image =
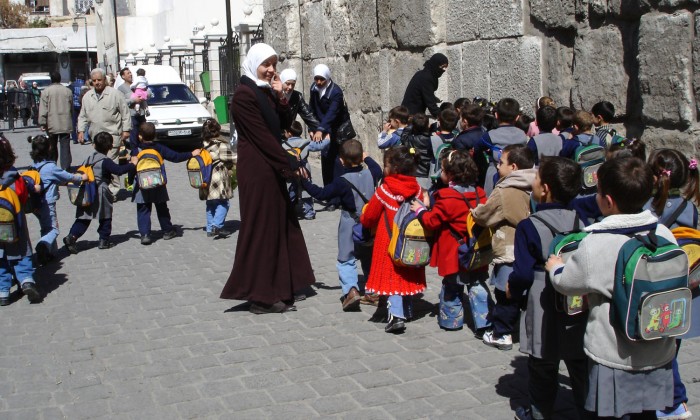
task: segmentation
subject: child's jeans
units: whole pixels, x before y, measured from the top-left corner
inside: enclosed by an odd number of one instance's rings
[[[347,261],[337,261],[336,265],[338,272],[339,280],[341,285],[343,297],[347,294],[354,286],[359,292],[358,281],[358,274],[356,262],[356,258],[352,258]]]
[[[80,238],[87,230],[91,222],[91,219],[76,219],[70,230],[69,234],[75,238]],[[112,225],[112,218],[106,219],[100,219],[97,231],[99,236],[99,239],[104,240],[109,240],[111,235]]]
[[[206,200],[206,217],[207,221],[206,228],[206,232],[211,232],[215,229],[220,229],[224,227],[224,223],[228,212],[230,208],[230,203],[228,199],[217,199],[215,200]]]
[[[492,273],[491,282],[495,287],[494,294],[496,299],[496,303],[491,310],[489,316],[489,320],[493,325],[493,332],[494,338],[500,338],[508,334],[512,334],[518,321],[520,314],[520,305],[519,301],[507,298],[505,290],[509,275],[513,270],[512,264],[496,264]]]
[[[685,385],[683,383],[679,372],[679,368],[677,360],[678,353],[681,344],[681,340],[677,338],[676,343],[676,354],[673,360],[672,365],[673,376],[674,390],[674,398],[673,407],[676,407],[683,403],[687,403],[688,399]]]
[[[173,227],[168,207],[166,202],[162,202],[158,203],[137,203],[137,222],[139,233],[143,236],[151,234],[151,217],[152,205],[155,204],[156,211],[160,226],[163,233],[172,231]]]
[[[40,232],[42,236],[39,241],[39,243],[44,243],[51,254],[55,254],[58,248],[56,240],[60,233],[55,202],[49,203],[44,200],[42,200],[40,212],[37,216],[40,224]]]
[[[13,274],[20,284],[21,285],[27,282],[34,283],[33,275],[34,269],[31,256],[25,256],[19,259],[9,260],[5,257],[0,258],[0,297],[8,297],[12,286]]]
[[[289,193],[290,199],[293,203],[298,196],[301,203],[303,217],[308,220],[316,217],[316,213],[313,207],[313,198],[309,197],[303,197],[300,186],[297,182],[293,182],[289,184]]]
[[[559,387],[559,360],[543,360],[529,355],[528,362],[528,390],[533,419],[539,420],[552,418],[554,405]],[[582,418],[586,418],[584,408],[587,389],[588,367],[587,359],[564,360],[568,371],[574,398],[574,402]]]
[[[493,305],[493,301],[491,298],[486,285],[484,279],[478,279],[479,274],[470,275],[469,273],[464,272],[446,276],[443,280],[443,285],[440,294],[440,298],[438,320],[438,325],[442,328],[449,330],[454,330],[462,328],[464,321],[463,302],[464,288],[467,287],[471,313],[475,330],[486,328],[492,324],[486,319],[490,309]]]
[[[388,300],[387,306],[389,313],[395,317],[406,319],[411,319],[413,316],[413,305],[412,296],[408,295],[407,296],[397,295],[389,295]]]

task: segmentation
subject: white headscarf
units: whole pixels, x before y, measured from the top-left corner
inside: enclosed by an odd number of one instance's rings
[[[280,79],[282,83],[285,83],[290,80],[297,81],[297,74],[294,69],[289,68],[284,70],[280,73]]]
[[[244,74],[255,82],[257,86],[271,88],[270,84],[268,82],[258,79],[257,74],[257,68],[267,59],[273,56],[277,56],[277,54],[271,46],[263,43],[259,43],[254,45],[250,48],[244,61],[242,67]]]
[[[324,87],[319,90],[316,84],[312,87],[319,92],[319,96],[321,97],[325,94],[326,90],[330,87],[332,82],[331,79],[331,72],[328,66],[324,64],[319,64],[314,67],[314,77],[319,76],[325,78],[327,82]]]

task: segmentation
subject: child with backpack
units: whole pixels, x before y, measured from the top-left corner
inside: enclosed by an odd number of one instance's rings
[[[573,138],[573,122],[574,110],[566,106],[562,106],[557,108],[557,121],[556,130],[563,141]]]
[[[600,146],[600,140],[593,132],[594,117],[590,112],[578,110],[574,113],[573,120],[573,126],[572,137],[563,141],[560,156],[573,159],[577,150],[582,147],[589,146]]]
[[[457,126],[458,116],[454,109],[449,108],[440,112],[438,118],[439,126],[437,131],[433,133],[431,137],[432,151],[432,157],[430,173],[430,177],[433,184],[440,188],[442,187],[440,176],[440,163],[442,158],[445,153],[452,149],[452,142],[455,137],[454,131]]]
[[[537,110],[536,117],[538,132],[535,136],[531,137],[527,144],[528,148],[533,151],[536,166],[542,156],[559,156],[562,149],[562,138],[552,132],[556,129],[557,117],[556,109],[550,106],[543,106]]]
[[[378,147],[381,149],[385,149],[400,144],[403,132],[408,125],[409,117],[409,112],[407,108],[403,106],[399,106],[392,108],[389,112],[387,122],[384,123],[383,129],[378,136]]]
[[[59,234],[59,229],[56,204],[59,197],[59,186],[71,181],[76,182],[86,181],[88,178],[86,174],[72,174],[62,169],[50,158],[52,145],[49,139],[42,135],[31,138],[31,150],[30,155],[34,163],[31,168],[39,172],[41,183],[40,206],[35,214],[39,220],[41,237],[36,246],[37,260],[39,266],[44,265],[53,259],[57,250],[56,240]]]
[[[203,150],[207,150],[212,157],[211,180],[207,187],[199,189],[199,196],[201,200],[206,200],[206,227],[207,237],[225,237],[232,233],[224,229],[224,224],[230,205],[229,201],[233,196],[233,189],[231,183],[230,171],[235,163],[235,158],[230,146],[229,140],[222,137],[220,124],[215,120],[210,118],[205,121],[202,128]]]
[[[329,137],[319,142],[312,141],[301,138],[303,131],[301,123],[297,121],[293,121],[290,126],[284,132],[285,139],[282,143],[282,147],[290,153],[297,159],[301,160],[309,175],[311,170],[308,160],[309,152],[325,152],[328,148],[331,141]],[[287,183],[291,201],[297,205],[301,204],[301,211],[305,220],[314,220],[316,216],[316,212],[313,207],[313,200],[300,186],[300,181],[296,180]],[[302,202],[297,204],[297,199]],[[311,180],[310,174],[308,179]]]
[[[431,187],[432,183],[429,177],[431,163],[433,159],[433,154],[430,130],[429,127],[429,118],[423,113],[417,113],[412,116],[411,124],[404,129],[401,141],[402,145],[413,148],[418,158],[418,162],[415,175],[418,182],[423,189],[427,190]]]
[[[512,144],[504,148],[498,162],[498,173],[500,177],[486,203],[475,208],[472,212],[476,224],[494,229],[492,244],[494,255],[491,284],[495,286],[494,294],[497,301],[490,310],[488,320],[494,325],[490,331],[479,331],[485,344],[503,350],[512,350],[512,334],[520,313],[519,301],[508,298],[506,294],[506,283],[510,274],[513,270],[514,256],[514,237],[517,224],[528,216],[530,211],[530,191],[537,172],[534,168],[534,158],[530,149],[520,144]]]
[[[518,224],[515,233],[515,242],[513,270],[507,280],[506,291],[508,298],[516,302],[526,302],[526,308],[521,316],[520,335],[520,351],[528,355],[529,380],[528,385],[529,407],[516,407],[516,418],[521,420],[530,419],[551,419],[559,385],[558,377],[560,361],[564,361],[568,370],[576,406],[582,414],[586,389],[587,363],[583,348],[583,340],[586,318],[586,313],[571,315],[557,311],[556,296],[543,266],[550,255],[550,247],[557,234],[581,230],[584,226],[573,210],[567,210],[568,203],[578,194],[581,168],[572,161],[561,157],[543,157],[532,186],[532,197],[537,203],[535,212]]]
[[[32,258],[31,244],[27,227],[26,218],[22,209],[22,205],[28,198],[28,193],[26,185],[14,166],[16,158],[9,140],[0,133],[0,214],[2,218],[0,225],[0,306],[10,305],[10,291],[14,278],[18,282],[19,287],[31,303],[36,303],[40,301],[41,297],[33,277],[34,269]]]
[[[98,249],[108,249],[113,245],[110,241],[112,226],[112,218],[114,197],[108,187],[112,179],[112,175],[120,176],[127,173],[135,168],[133,164],[129,163],[122,165],[118,165],[106,155],[112,149],[113,139],[109,133],[103,132],[96,134],[93,140],[95,152],[83,161],[83,166],[90,166],[94,175],[94,180],[97,193],[93,202],[87,207],[78,206],[76,210],[76,218],[67,236],[63,237],[63,242],[70,254],[78,254],[77,241],[87,230],[92,220],[96,219],[100,222],[98,228],[99,240]]]
[[[645,204],[644,209],[649,210],[658,218],[661,223],[676,233],[675,228],[683,228],[698,229],[698,209],[693,203],[700,202],[700,183],[697,160],[693,159],[689,160],[679,151],[674,149],[657,149],[652,152],[648,162],[655,179],[655,192],[651,199]],[[691,414],[686,405],[688,400],[686,390],[680,376],[677,359],[682,339],[694,338],[700,336],[700,295],[696,290],[696,295],[692,302],[693,309],[691,313],[691,330],[676,340],[676,356],[673,360],[674,390],[674,400],[672,405],[663,410],[657,410],[657,419],[689,418]],[[697,236],[698,232],[691,232]]]
[[[320,200],[339,199],[341,204],[341,213],[338,228],[338,253],[336,266],[342,290],[341,303],[344,312],[359,310],[361,297],[358,284],[357,258],[366,260],[353,241],[353,227],[359,220],[362,209],[374,192],[375,187],[382,175],[382,169],[371,157],[365,156],[360,142],[351,138],[340,145],[339,157],[345,172],[323,188],[312,184],[310,179],[302,179],[302,186],[313,197]]]
[[[140,151],[136,159],[131,159],[137,161],[136,168],[137,173],[132,201],[136,202],[137,210],[137,223],[142,245],[150,245],[153,241],[151,234],[151,215],[152,207],[154,203],[164,240],[169,240],[177,237],[177,231],[172,224],[167,202],[169,198],[165,183],[164,160],[177,163],[185,161],[194,156],[199,155],[200,150],[196,149],[192,152],[176,152],[164,145],[154,142],[156,131],[153,123],[146,122],[139,125],[139,147]],[[139,171],[140,164],[147,159],[154,161],[159,160],[159,168],[151,168],[161,172],[162,184],[148,189],[143,188],[146,175]]]
[[[465,286],[467,287],[475,331],[483,330],[491,324],[487,321],[489,296],[485,281],[488,277],[488,264],[474,271],[468,271],[460,265],[458,257],[459,240],[469,239],[466,221],[469,210],[486,201],[486,196],[483,190],[475,185],[478,175],[478,169],[468,152],[452,150],[441,161],[442,170],[441,175],[443,183],[449,187],[437,190],[433,195],[434,203],[429,211],[416,201],[412,204],[411,209],[416,212],[422,225],[428,229],[432,230],[437,238],[433,245],[430,265],[438,268],[438,274],[443,277],[438,316],[438,325],[445,330],[460,330],[463,326],[464,320],[462,299]]]
[[[601,145],[607,148],[612,144],[611,141],[616,132],[610,124],[615,115],[615,108],[613,104],[607,101],[602,101],[593,105],[591,112],[595,119],[595,131],[596,135],[600,140]]]
[[[499,161],[502,150],[509,145],[525,145],[528,139],[525,133],[514,125],[520,114],[520,106],[516,99],[508,98],[503,98],[496,104],[495,116],[499,124],[498,128],[492,130],[483,135],[479,145],[474,152],[488,152],[489,164],[485,173],[484,188],[486,194],[490,196],[498,177],[498,171],[497,164]]]
[[[653,340],[630,339],[627,324],[621,326],[619,317],[634,317],[638,306],[625,298],[625,285],[635,281],[635,277],[625,280],[617,272],[618,261],[626,256],[627,244],[637,240],[636,236],[659,244],[676,243],[673,235],[649,210],[641,210],[651,194],[654,182],[652,170],[642,161],[632,157],[607,160],[598,171],[598,204],[605,218],[583,229],[589,234],[579,242],[578,249],[569,258],[565,265],[560,257],[550,256],[545,268],[548,272],[555,290],[567,296],[587,295],[588,313],[583,349],[588,357],[588,388],[585,409],[593,415],[618,418],[629,415],[641,418],[655,418],[656,412],[673,404],[673,382],[672,363],[675,353],[675,339],[666,337]],[[651,267],[653,273],[676,276],[684,269],[687,282],[687,256],[683,265],[681,259],[660,261],[664,269]],[[653,274],[650,278],[654,285],[665,284]],[[626,264],[630,260],[623,260],[621,270],[629,268]]]
[[[549,107],[556,108],[555,101],[550,97],[546,96],[542,96],[537,99],[534,108],[536,116],[538,111],[544,107]],[[526,134],[530,138],[534,137],[541,133],[541,130],[536,117],[534,121],[530,122],[528,130]],[[555,135],[559,134],[556,131]]]
[[[372,258],[372,264],[366,286],[366,292],[388,296],[388,322],[385,328],[386,333],[399,333],[404,331],[406,319],[410,316],[410,296],[420,293],[426,288],[425,267],[406,267],[395,264],[388,253],[394,217],[402,203],[416,199],[428,200],[427,194],[419,185],[414,175],[418,158],[414,151],[404,146],[389,148],[384,155],[384,179],[377,189],[360,217],[360,221],[366,229],[376,228],[376,233]],[[404,312],[404,297],[406,301],[408,313]]]

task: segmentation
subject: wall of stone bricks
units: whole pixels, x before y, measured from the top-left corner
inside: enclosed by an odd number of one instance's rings
[[[319,63],[329,64],[333,78],[344,90],[354,124],[364,144],[375,152],[377,129],[388,110],[401,102],[406,85],[412,76],[434,52],[446,53],[451,63],[441,79],[437,97],[452,102],[459,97],[487,97],[495,100],[507,96],[516,98],[527,113],[532,114],[536,99],[542,95],[552,96],[558,104],[587,109],[602,99],[615,104],[619,126],[629,135],[640,136],[650,144],[677,147],[694,154],[698,146],[698,100],[700,96],[700,39],[695,36],[700,29],[700,0],[265,0],[265,40],[281,54],[281,68],[292,67],[304,76],[297,87],[308,96],[312,67]]]

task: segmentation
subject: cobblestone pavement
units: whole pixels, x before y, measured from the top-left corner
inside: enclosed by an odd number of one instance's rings
[[[439,280],[434,270],[429,270],[429,288],[418,304],[417,318],[402,336],[386,335],[383,322],[371,322],[375,308],[363,307],[362,312],[342,313],[338,298],[340,294],[335,267],[338,212],[318,212],[316,221],[301,221],[317,279],[314,296],[298,304],[298,312],[257,316],[248,313],[242,302],[222,300],[218,297],[232,265],[237,235],[213,240],[204,234],[204,204],[187,182],[184,165],[167,163],[172,221],[179,226],[183,236],[144,247],[137,238],[135,205],[127,200],[115,204],[113,248],[98,251],[96,225],[79,241],[80,254],[70,256],[61,248],[58,260],[36,271],[36,280],[46,298],[39,304],[31,304],[16,292],[11,306],[0,308],[0,419],[152,419],[341,418],[345,419],[428,418],[510,419],[514,407],[525,402],[527,360],[516,349],[505,352],[486,347],[466,329],[454,333],[439,330],[432,306],[438,300]],[[700,416],[700,340],[686,341],[679,356],[693,411]],[[38,130],[8,133],[18,157],[18,167],[30,164],[26,136]],[[69,230],[74,212],[63,189],[58,209],[62,238]],[[564,384],[557,406],[557,419],[573,418],[571,392]],[[93,147],[73,145],[74,164],[80,163]],[[226,225],[234,230],[240,223],[236,197]],[[38,223],[29,217],[33,243],[38,239]],[[560,379],[567,384],[567,373],[563,367]],[[154,214],[154,232],[159,228]]]

